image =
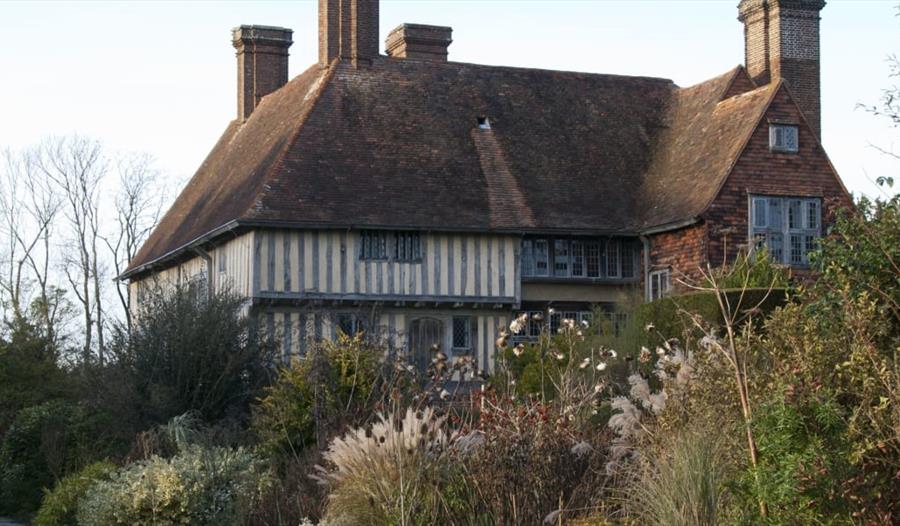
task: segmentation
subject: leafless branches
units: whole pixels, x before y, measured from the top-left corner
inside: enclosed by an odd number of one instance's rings
[[[82,359],[104,358],[108,330],[120,303],[125,321],[130,330],[131,320],[127,286],[118,282],[114,288],[106,287],[109,280],[123,271],[157,221],[164,200],[152,158],[144,154],[109,155],[99,142],[80,136],[49,137],[36,146],[18,151],[8,149],[0,153],[0,297],[0,311],[5,326],[26,321],[37,326],[56,344],[60,341],[60,327],[66,325],[74,303],[79,313],[79,341]],[[110,299],[113,289],[118,299]]]

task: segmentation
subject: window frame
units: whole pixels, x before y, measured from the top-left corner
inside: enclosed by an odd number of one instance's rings
[[[519,269],[524,280],[573,281],[639,281],[637,256],[640,252],[640,246],[630,238],[610,238],[575,236],[534,236],[521,239]]]
[[[421,263],[424,259],[424,245],[421,231],[368,229],[359,231],[358,238],[359,243],[358,256],[359,261],[381,261],[405,263]]]
[[[799,153],[799,126],[795,124],[781,123],[771,123],[769,126],[769,148],[771,152],[786,153]],[[792,132],[793,145],[788,140],[787,130]],[[779,136],[782,140],[779,142]]]
[[[764,246],[768,249],[770,257],[776,263],[798,268],[805,268],[809,266],[809,253],[817,249],[822,235],[822,197],[811,197],[750,195],[748,211],[748,236],[752,252]],[[759,217],[759,213],[764,210],[764,217]],[[794,250],[799,242],[799,253]],[[777,214],[772,212],[777,209]]]
[[[647,296],[649,301],[655,301],[663,298],[669,295],[671,291],[671,268],[655,269],[648,273]]]

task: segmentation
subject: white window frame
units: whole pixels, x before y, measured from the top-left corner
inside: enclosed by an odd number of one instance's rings
[[[769,131],[769,146],[771,151],[787,153],[797,153],[799,150],[799,126],[788,124],[770,124]]]
[[[749,204],[749,236],[752,250],[757,250],[765,246],[774,262],[795,267],[805,267],[809,265],[809,253],[817,249],[822,235],[822,198],[771,196],[751,196]]]
[[[648,276],[647,295],[649,301],[653,301],[661,299],[669,294],[671,290],[671,269],[668,268],[651,271]]]

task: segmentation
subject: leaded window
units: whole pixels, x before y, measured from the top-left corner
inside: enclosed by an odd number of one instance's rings
[[[420,260],[422,255],[420,235],[418,232],[395,232],[394,237],[394,259],[398,261],[416,261]]]
[[[399,231],[365,230],[360,232],[360,244],[359,259],[364,260],[391,260],[405,262],[421,262],[423,252],[421,234],[414,231]]]
[[[452,327],[453,331],[452,336],[452,347],[454,351],[470,351],[473,347],[472,343],[474,339],[473,336],[473,327],[472,318],[467,316],[454,316],[452,322]]]
[[[794,125],[774,124],[770,126],[770,149],[774,151],[796,153],[799,149],[799,131],[798,126]]]
[[[751,201],[751,222],[753,245],[755,249],[766,248],[773,261],[791,266],[805,266],[809,264],[809,253],[817,249],[821,235],[821,200],[817,198],[753,197]]]
[[[633,240],[621,239],[610,239],[604,240],[585,238],[529,238],[522,240],[521,251],[521,269],[523,277],[588,278],[633,279],[637,276],[636,262],[639,251],[638,245]]]

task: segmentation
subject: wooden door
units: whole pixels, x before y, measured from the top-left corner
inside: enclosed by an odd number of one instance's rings
[[[431,363],[433,357],[432,348],[436,343],[440,347],[443,343],[444,328],[442,321],[432,318],[421,318],[412,321],[410,325],[409,336],[410,362],[420,373],[424,373]]]

